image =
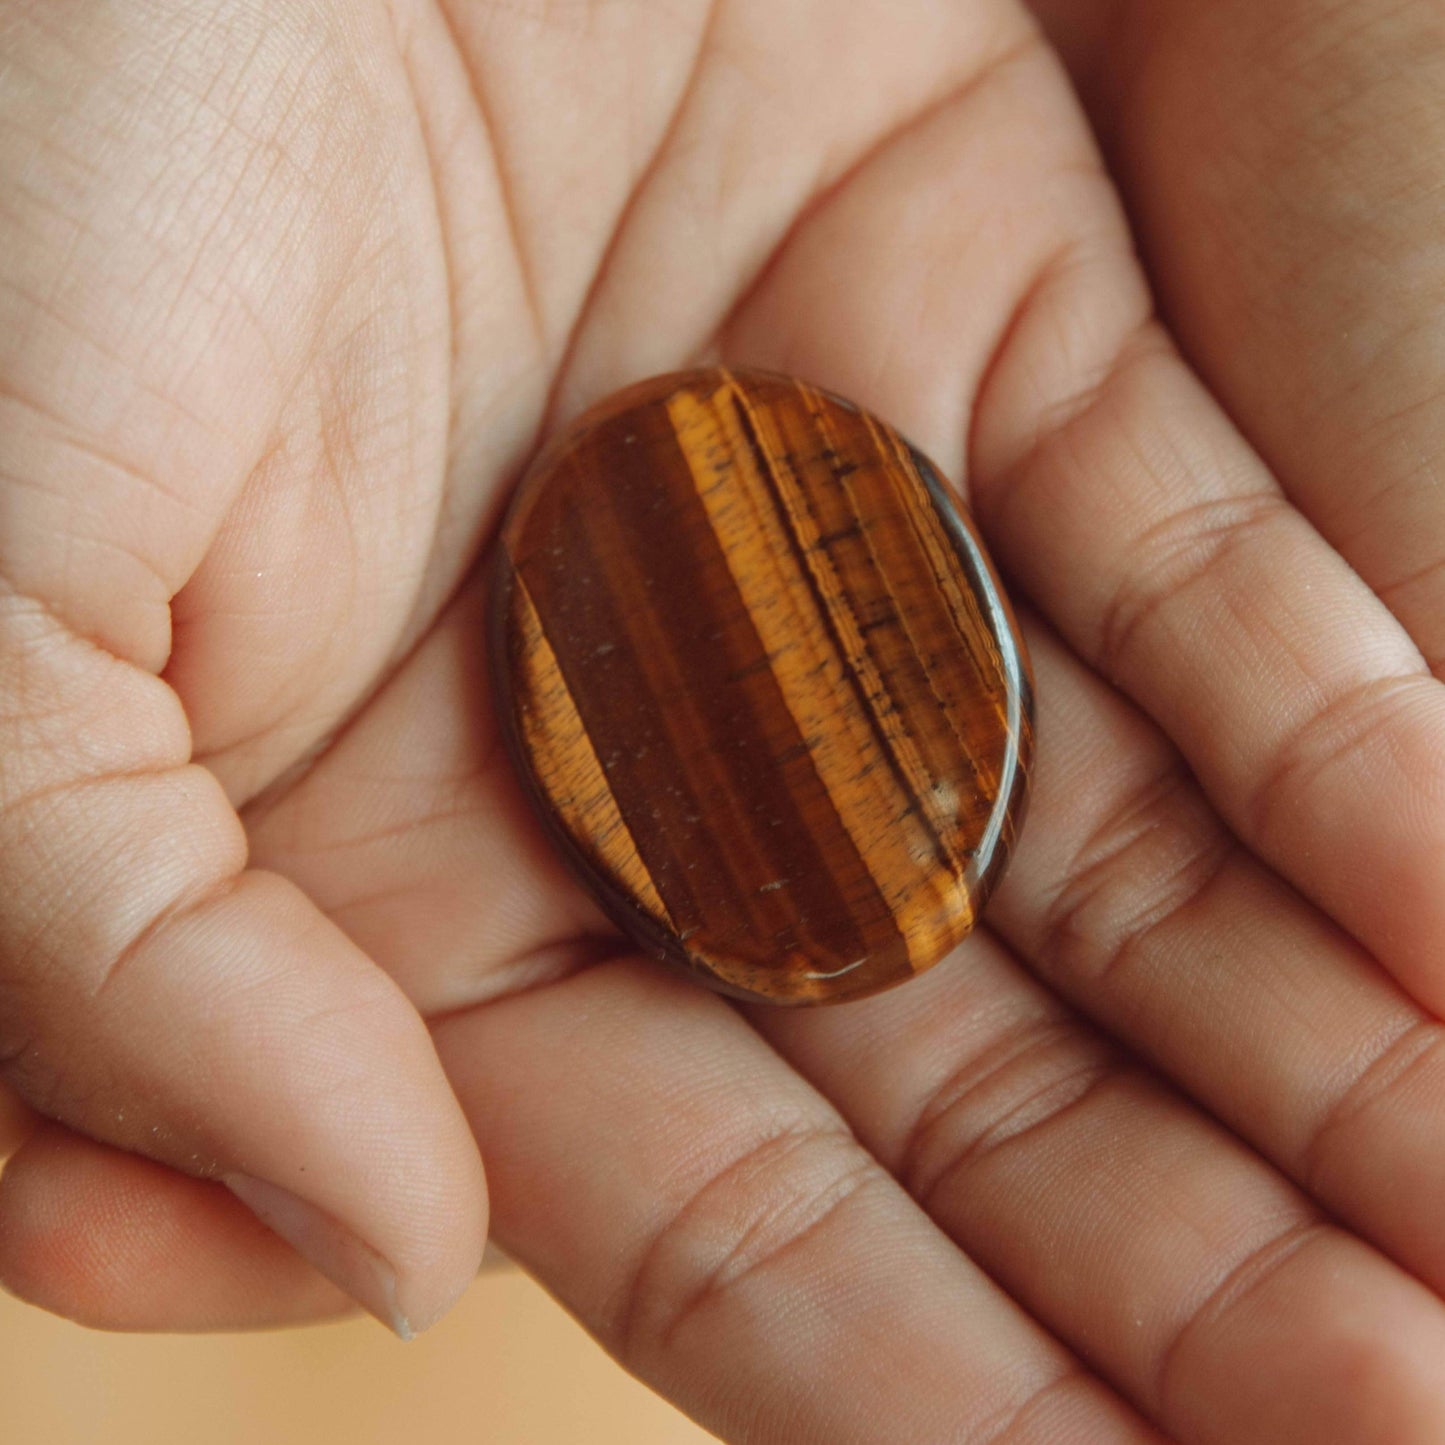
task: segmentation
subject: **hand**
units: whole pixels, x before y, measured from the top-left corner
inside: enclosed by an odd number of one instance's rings
[[[1426,4],[1064,3],[1049,14],[1109,145],[1171,329],[1157,322],[1117,196],[1057,58],[1013,2],[436,3],[82,7],[9,3],[0,96],[0,368],[3,990],[6,1077],[46,1115],[0,1183],[0,1275],[25,1297],[99,1325],[177,1328],[268,1324],[334,1310],[342,1299],[211,1179],[224,1176],[355,1298],[420,1327],[463,1286],[480,1250],[484,1188],[423,1018],[486,1160],[494,1234],[632,1368],[727,1439],[753,1442],[1011,1440],[1423,1443],[1445,1434],[1444,1054],[1445,694],[1426,664],[1445,655],[1445,507],[1432,470],[1442,425],[1435,159],[1445,142],[1440,20]],[[1037,782],[1021,849],[984,930],[934,973],[866,1003],[815,1012],[745,1011],[625,957],[536,837],[485,715],[478,552],[537,438],[592,399],[637,376],[717,356],[798,373],[875,408],[960,479],[1030,621],[1040,705]]]

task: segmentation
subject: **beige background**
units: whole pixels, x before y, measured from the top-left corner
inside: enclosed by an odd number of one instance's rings
[[[218,1337],[108,1335],[87,1331],[0,1295],[0,1440],[6,1445],[387,1445],[698,1445],[713,1439],[617,1367],[550,1298],[520,1272],[510,1267],[485,1272],[451,1316],[414,1343],[403,1345],[366,1319],[277,1333]]]

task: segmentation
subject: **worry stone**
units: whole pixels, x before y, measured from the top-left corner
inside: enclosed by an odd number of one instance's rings
[[[1010,854],[1022,817],[1032,745],[1030,668],[1008,605],[977,535],[932,464],[886,423],[800,380],[716,367],[648,379],[594,406],[553,439],[524,476],[503,527],[494,574],[490,642],[494,689],[509,750],[546,829],[585,887],[638,946],[727,995],[789,1004],[841,1000],[871,993],[933,966],[971,931]]]

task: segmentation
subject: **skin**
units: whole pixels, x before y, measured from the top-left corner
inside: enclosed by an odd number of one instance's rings
[[[111,1329],[218,1329],[305,1321],[357,1301],[405,1331],[439,1317],[475,1272],[487,1228],[631,1368],[728,1441],[1431,1442],[1445,1434],[1445,966],[1445,489],[1439,157],[1445,149],[1445,16],[1423,0],[1050,0],[1035,16],[1006,0],[724,0],[166,4],[4,0],[0,18],[0,972],[1,1141],[17,1147],[0,1182],[0,1278],[24,1299]],[[986,928],[929,976],[866,1003],[813,1012],[742,1011],[628,956],[546,852],[511,780],[486,709],[478,562],[515,475],[551,428],[637,376],[717,358],[796,372],[886,415],[960,481],[1022,607],[1040,684],[1038,771],[1028,828]]]

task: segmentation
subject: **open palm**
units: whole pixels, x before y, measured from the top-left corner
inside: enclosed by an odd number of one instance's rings
[[[1445,501],[1435,469],[1445,431],[1431,138],[1445,141],[1441,25],[1428,5],[1250,3],[1042,5],[1095,112],[1086,120],[1059,59],[1015,0],[397,0],[365,4],[4,2],[0,18],[0,1052],[10,1085],[41,1114],[0,1185],[0,1274],[22,1295],[86,1321],[127,1328],[217,1328],[311,1318],[355,1298],[402,1329],[424,1327],[465,1287],[491,1230],[628,1365],[730,1441],[944,1441],[1434,1441],[1445,1435],[1445,1031],[1445,688]],[[543,435],[587,403],[639,376],[717,358],[799,374],[887,416],[961,483],[1026,614],[1040,701],[1037,783],[1022,846],[983,931],[929,976],[868,1002],[806,1013],[740,1009],[628,956],[544,848],[501,754],[485,695],[479,564],[509,486]],[[1093,127],[1106,138],[1176,339],[1160,324]],[[1383,76],[1417,86],[1412,106],[1379,101]]]

